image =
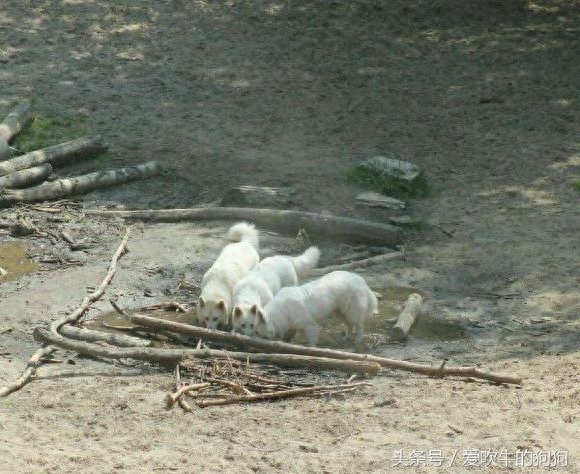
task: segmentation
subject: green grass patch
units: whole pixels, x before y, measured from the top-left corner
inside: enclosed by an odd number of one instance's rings
[[[580,180],[577,180],[572,183],[573,188],[577,191],[580,192]]]
[[[35,118],[31,125],[18,135],[15,140],[13,146],[26,152],[29,152],[75,139],[89,134],[90,131],[87,117],[80,115],[68,115],[38,114]]]
[[[422,174],[410,183],[389,175],[373,170],[361,167],[357,165],[346,172],[346,180],[353,184],[371,187],[373,191],[393,197],[397,198],[416,197],[427,197],[430,192],[426,177]]]

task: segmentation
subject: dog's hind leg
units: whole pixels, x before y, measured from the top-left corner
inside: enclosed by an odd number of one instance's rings
[[[317,345],[318,340],[320,331],[319,326],[314,323],[313,323],[309,325],[304,329],[304,330],[308,344],[308,345],[312,347]]]

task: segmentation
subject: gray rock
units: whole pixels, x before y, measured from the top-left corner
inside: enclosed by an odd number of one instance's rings
[[[356,202],[360,205],[364,205],[370,207],[375,207],[393,209],[399,210],[405,208],[405,202],[382,194],[370,191],[362,193],[356,197]]]
[[[384,156],[375,156],[362,162],[359,166],[367,169],[370,171],[375,171],[384,175],[387,175],[400,180],[405,181],[411,184],[420,177],[421,171],[417,166],[412,163],[391,158]]]

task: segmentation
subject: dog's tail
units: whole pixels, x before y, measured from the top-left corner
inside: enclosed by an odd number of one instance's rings
[[[297,257],[292,257],[292,261],[298,277],[301,278],[305,276],[311,270],[315,268],[318,264],[320,257],[320,251],[317,247],[313,246],[306,250],[303,254]]]
[[[378,307],[378,301],[377,294],[369,288],[368,297],[370,311],[369,312],[369,317],[379,316],[377,315],[379,314]]]
[[[249,242],[258,252],[259,244],[259,235],[258,231],[253,224],[245,222],[240,222],[230,227],[227,234],[227,239],[230,240],[240,242]]]

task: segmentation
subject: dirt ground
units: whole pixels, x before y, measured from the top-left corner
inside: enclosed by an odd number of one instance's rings
[[[483,368],[525,377],[522,388],[440,379],[389,371],[373,380],[373,387],[340,399],[296,399],[289,402],[197,410],[194,415],[164,409],[163,398],[173,383],[171,371],[141,364],[123,368],[61,352],[57,356],[74,360],[75,365],[49,365],[39,370],[39,379],[0,402],[0,472],[325,472],[329,473],[419,471],[466,472],[467,450],[502,452],[558,450],[568,452],[568,467],[558,466],[554,472],[580,472],[580,305],[579,194],[572,184],[580,178],[580,9],[576,1],[320,1],[21,1],[5,0],[0,11],[0,117],[19,99],[33,97],[37,111],[84,116],[93,132],[103,134],[112,148],[106,162],[86,163],[58,171],[63,174],[159,159],[165,166],[163,177],[87,195],[85,207],[163,208],[214,205],[228,186],[239,184],[296,186],[301,209],[386,221],[389,213],[355,208],[353,199],[361,190],[343,180],[347,167],[373,154],[389,153],[424,167],[434,192],[429,198],[410,202],[408,213],[429,225],[405,235],[407,258],[361,272],[377,292],[397,286],[415,287],[426,295],[426,318],[460,325],[460,336],[419,334],[404,344],[379,344],[377,353],[425,363],[476,364]],[[99,283],[123,232],[123,221],[91,220],[74,208],[64,226],[98,244],[88,253],[71,252],[44,239],[22,239],[31,256],[58,255],[82,261],[74,266],[42,264],[37,271],[0,284],[0,382],[15,380],[36,348],[31,331],[77,306],[89,287]],[[128,308],[170,297],[184,301],[192,297],[178,284],[185,280],[197,283],[224,241],[218,238],[227,224],[137,225],[110,291]],[[444,468],[427,461],[423,467],[408,467],[411,451],[443,450]],[[293,240],[265,236],[264,254],[289,250]],[[323,243],[324,264],[333,262],[345,248]],[[0,220],[24,213],[45,220],[38,212],[23,208],[1,211]],[[89,313],[92,318],[110,309],[104,299]],[[397,450],[402,450],[407,461],[394,468]],[[482,471],[507,469],[477,464]],[[517,472],[536,472],[547,469],[531,467]]]

